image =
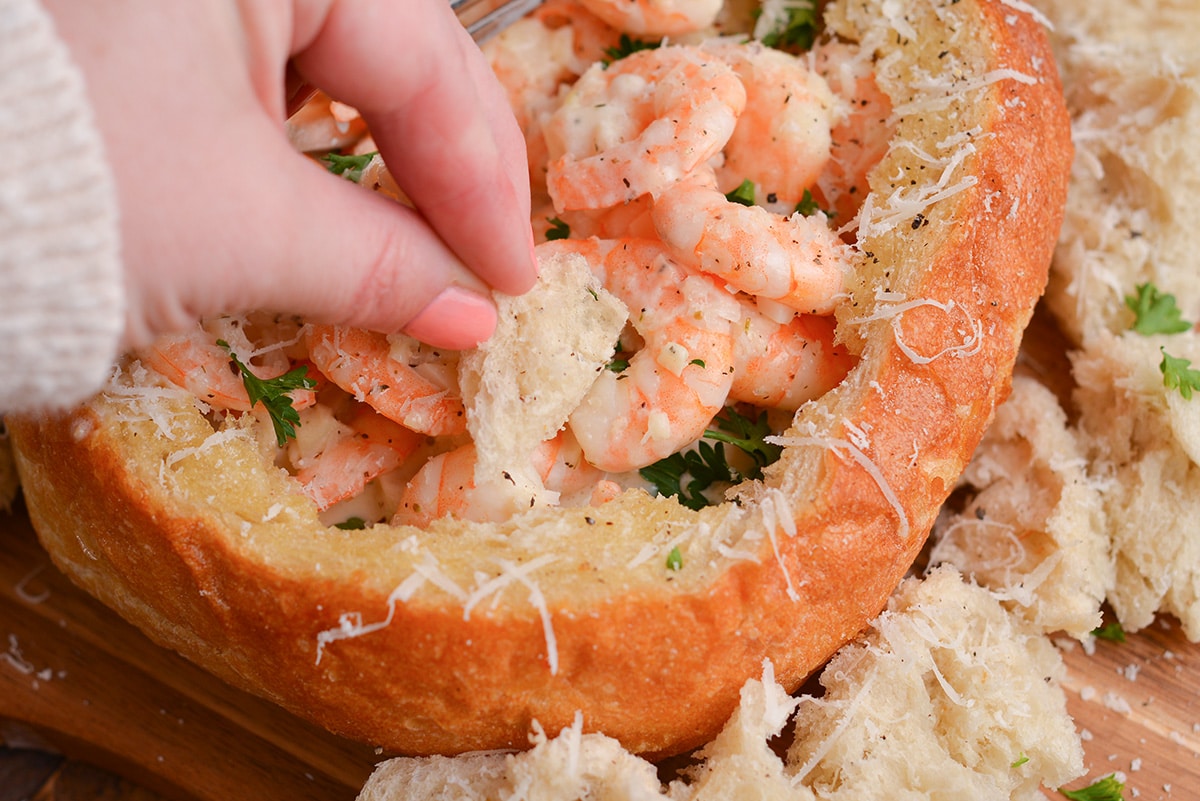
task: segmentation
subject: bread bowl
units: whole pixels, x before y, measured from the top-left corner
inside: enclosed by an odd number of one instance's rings
[[[838,332],[858,363],[837,387],[799,409],[781,434],[782,455],[760,482],[745,482],[731,501],[697,511],[633,488],[595,507],[537,506],[501,521],[435,520],[422,528],[382,525],[352,531],[326,525],[293,476],[273,465],[249,415],[216,429],[191,397],[153,377],[138,360],[126,359],[105,392],[69,414],[9,418],[30,516],[46,549],[69,576],[157,640],[225,679],[335,731],[398,753],[450,753],[525,746],[533,721],[553,732],[570,725],[579,711],[585,730],[603,732],[639,754],[662,755],[697,747],[718,731],[736,705],[741,686],[769,659],[784,687],[793,688],[876,615],[923,545],[926,534],[1007,389],[1020,338],[1044,285],[1064,201],[1070,142],[1058,79],[1037,20],[1017,5],[983,0],[945,0],[898,9],[892,2],[831,4],[826,11],[827,33],[858,44],[877,65],[876,79],[896,108],[894,138],[872,174],[844,300],[837,307]]]

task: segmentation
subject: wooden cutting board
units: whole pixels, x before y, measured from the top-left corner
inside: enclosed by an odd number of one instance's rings
[[[0,736],[10,743],[42,740],[66,755],[101,766],[165,796],[186,801],[285,801],[352,801],[379,758],[372,748],[342,740],[298,719],[274,705],[233,688],[152,642],[105,607],[81,591],[53,567],[38,543],[26,516],[20,510],[0,517],[0,722]]]
[[[21,510],[0,517],[0,738],[16,745],[34,740],[125,777],[135,784],[179,801],[306,801],[352,801],[380,756],[371,748],[334,737],[261,700],[234,689],[153,643],[71,583],[51,565]],[[1091,655],[1077,645],[1066,649],[1068,705],[1085,739],[1088,778],[1071,784],[1074,788],[1116,771],[1126,774],[1126,799],[1200,799],[1200,646],[1188,643],[1173,620],[1165,620],[1121,643],[1099,642]],[[113,801],[145,800],[132,786],[128,795],[106,794]]]

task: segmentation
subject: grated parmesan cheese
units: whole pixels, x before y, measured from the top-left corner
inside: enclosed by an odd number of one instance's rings
[[[830,450],[840,457],[848,456],[865,471],[876,483],[888,504],[895,510],[898,520],[898,535],[901,540],[907,540],[910,535],[910,526],[906,511],[896,495],[878,467],[865,453],[848,440],[819,436],[777,436],[766,438],[768,442],[789,447],[803,447],[808,446],[825,448]]]

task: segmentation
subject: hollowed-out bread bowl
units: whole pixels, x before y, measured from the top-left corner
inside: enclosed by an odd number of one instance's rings
[[[1038,21],[1016,4],[976,0],[913,3],[843,2],[826,8],[827,31],[873,53],[879,84],[892,100],[897,120],[892,145],[870,177],[871,194],[859,228],[854,275],[837,316],[840,336],[859,361],[841,385],[800,409],[782,438],[784,453],[761,481],[739,486],[736,500],[693,512],[671,499],[632,490],[595,508],[538,507],[498,524],[439,519],[424,529],[380,525],[351,531],[325,526],[292,477],[270,464],[246,427],[215,430],[184,393],[144,383],[132,360],[107,390],[69,414],[9,417],[28,510],[45,547],[65,573],[161,643],[227,680],[344,735],[400,753],[450,753],[525,745],[533,721],[554,732],[582,714],[584,728],[610,734],[632,751],[660,755],[695,747],[714,735],[737,704],[739,689],[769,659],[783,684],[793,689],[877,614],[920,550],[931,524],[1008,389],[1021,334],[1043,289],[1063,209],[1071,150],[1060,84]]]

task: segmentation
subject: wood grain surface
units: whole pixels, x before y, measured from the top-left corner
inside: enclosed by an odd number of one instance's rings
[[[1088,654],[1074,642],[1062,652],[1069,669],[1065,684],[1069,708],[1084,739],[1089,781],[1112,773],[1124,774],[1127,799],[1200,799],[1200,700],[1196,694],[1200,684],[1200,646],[1187,642],[1175,620],[1163,618],[1149,628],[1129,636],[1124,643],[1097,640],[1094,653]],[[1088,781],[1079,781],[1070,787],[1085,785]]]
[[[300,720],[272,704],[230,687],[173,653],[158,647],[112,612],[81,591],[53,567],[34,537],[26,516],[20,510],[0,517],[0,722],[0,736],[11,746],[44,744],[76,760],[101,767],[164,796],[185,801],[228,801],[232,799],[338,801],[353,799],[379,757],[372,748],[342,740]]]

